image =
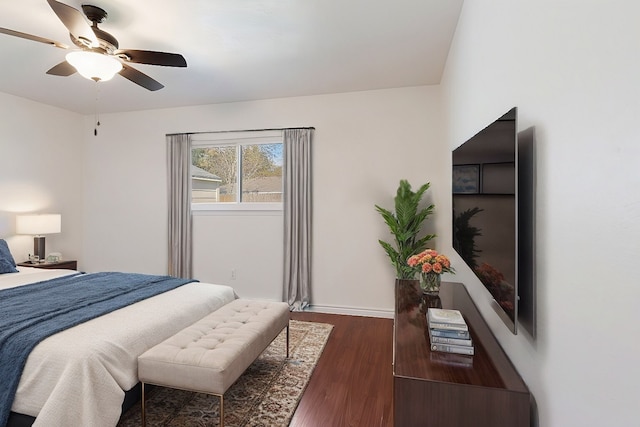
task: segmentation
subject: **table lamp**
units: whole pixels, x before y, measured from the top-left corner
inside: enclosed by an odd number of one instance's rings
[[[45,239],[44,234],[53,234],[61,232],[61,214],[35,214],[33,215],[18,215],[16,218],[16,233],[23,234],[34,235],[34,255],[38,256],[40,260],[45,260]]]

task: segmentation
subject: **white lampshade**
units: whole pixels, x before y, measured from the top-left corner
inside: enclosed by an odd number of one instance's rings
[[[18,215],[16,218],[16,232],[19,234],[38,235],[60,233],[61,231],[61,214],[36,214],[34,215]]]
[[[70,64],[85,78],[96,81],[106,81],[111,79],[117,73],[122,70],[123,66],[119,60],[111,56],[95,52],[87,51],[74,51],[66,54],[66,61]]]

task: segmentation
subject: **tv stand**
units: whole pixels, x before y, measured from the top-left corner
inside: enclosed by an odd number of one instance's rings
[[[418,288],[399,282],[396,285],[396,306],[394,324],[393,374],[394,378],[394,425],[406,427],[418,426],[521,427],[530,426],[530,393],[526,385],[491,332],[462,283],[442,282],[439,297],[424,297]],[[470,329],[475,348],[475,356],[464,356],[430,351],[425,313],[429,306],[456,309],[461,311]]]

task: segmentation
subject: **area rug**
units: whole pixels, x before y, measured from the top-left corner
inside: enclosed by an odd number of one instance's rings
[[[226,391],[224,399],[224,427],[287,426],[291,419],[332,330],[333,326],[328,324],[290,320],[290,358],[286,359],[286,334],[284,330],[234,384]],[[217,396],[158,387],[147,393],[147,426],[174,427],[219,426],[219,400]],[[122,418],[117,427],[137,427],[141,425],[140,405],[135,405]]]

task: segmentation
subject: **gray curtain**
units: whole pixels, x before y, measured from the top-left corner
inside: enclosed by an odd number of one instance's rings
[[[168,203],[169,207],[168,224],[168,274],[175,277],[192,278],[192,228],[191,205],[191,138],[189,134],[167,135],[168,165]]]
[[[311,229],[312,225],[311,210],[311,143],[312,129],[285,129],[284,134],[284,160],[283,164],[284,192],[284,298],[292,310],[302,310],[309,304],[311,289]]]

